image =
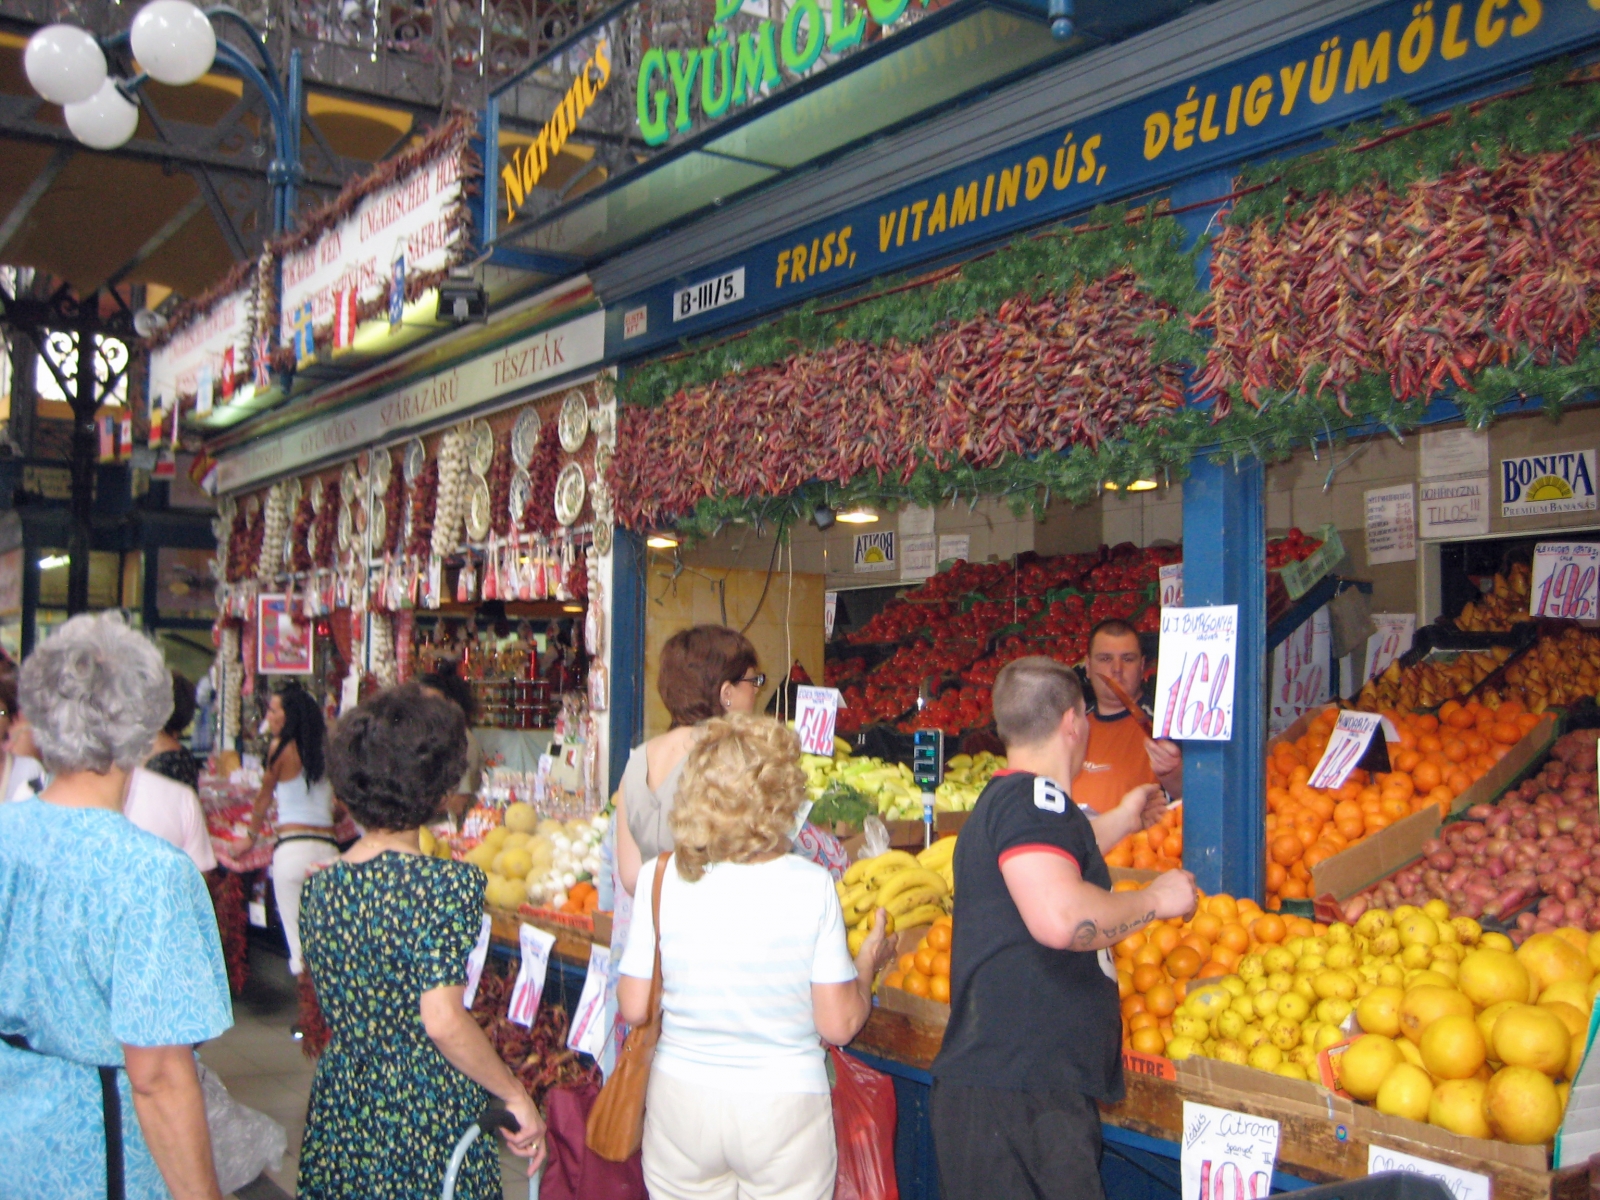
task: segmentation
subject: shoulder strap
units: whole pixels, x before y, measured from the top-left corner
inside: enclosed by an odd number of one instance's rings
[[[665,851],[658,857],[652,889],[652,915],[655,938],[655,951],[649,1003],[650,1018],[652,1022],[659,1018],[663,981],[661,954],[661,934],[660,915],[662,886],[668,863],[672,855],[672,851]]]

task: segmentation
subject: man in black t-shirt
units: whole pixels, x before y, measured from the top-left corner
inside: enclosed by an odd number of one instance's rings
[[[1145,889],[1114,894],[1102,851],[1158,819],[1166,804],[1159,785],[1137,786],[1112,810],[1092,819],[1072,801],[1061,781],[1072,781],[1082,763],[1088,735],[1082,690],[1074,671],[1050,659],[1030,656],[1007,664],[995,682],[992,700],[999,734],[1006,744],[1010,768],[992,777],[960,835],[954,860],[958,903],[952,948],[951,1014],[940,1053],[933,1065],[932,1121],[943,1200],[1014,1200],[1018,1198],[1104,1200],[1098,1169],[1101,1147],[1098,1102],[1122,1099],[1119,998],[1110,947],[1151,921],[1192,913],[1196,897],[1192,876],[1180,870],[1164,873]]]

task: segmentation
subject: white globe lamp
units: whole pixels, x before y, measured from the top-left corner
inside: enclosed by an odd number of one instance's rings
[[[25,73],[33,89],[47,101],[64,106],[86,101],[96,94],[105,81],[107,70],[105,57],[98,43],[87,31],[71,25],[53,24],[39,29],[28,41],[24,56]]]
[[[202,77],[212,66],[216,52],[216,36],[210,22],[201,10],[187,0],[152,0],[137,14],[130,28],[130,46],[140,67],[158,82],[175,86],[191,84]]]
[[[132,136],[138,124],[138,108],[118,90],[115,79],[108,78],[93,96],[81,102],[64,106],[64,115],[69,129],[80,142],[94,149],[109,150],[122,145]]]

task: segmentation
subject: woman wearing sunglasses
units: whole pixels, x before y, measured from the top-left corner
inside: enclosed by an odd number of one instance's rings
[[[734,713],[753,714],[767,677],[759,671],[756,649],[741,633],[720,625],[702,625],[679,631],[662,648],[657,690],[671,718],[671,729],[633,749],[624,772],[616,803],[617,877],[631,896],[643,863],[674,847],[669,822],[683,765],[704,721]]]

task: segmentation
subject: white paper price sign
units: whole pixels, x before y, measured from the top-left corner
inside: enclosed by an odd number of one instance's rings
[[[1227,741],[1231,738],[1235,688],[1234,669],[1237,634],[1237,605],[1188,608],[1163,608],[1160,619],[1160,656],[1156,691],[1157,707],[1154,722],[1160,738]]]
[[[1270,1190],[1280,1138],[1280,1123],[1274,1120],[1184,1100],[1184,1134],[1181,1149],[1181,1200],[1265,1200]]]
[[[1183,604],[1183,563],[1178,563],[1159,566],[1159,604],[1161,608],[1177,607]]]
[[[486,913],[482,919],[479,937],[467,960],[467,979],[464,995],[464,1006],[470,1010],[473,1003],[481,976],[488,954],[492,924],[491,918]]]
[[[1375,1145],[1369,1145],[1368,1174],[1395,1171],[1415,1174],[1436,1180],[1444,1185],[1457,1200],[1491,1200],[1491,1181],[1489,1176],[1464,1170]]]
[[[1377,630],[1368,639],[1364,678],[1371,679],[1383,671],[1395,660],[1411,648],[1415,634],[1416,617],[1414,613],[1376,613],[1371,616]]]
[[[839,690],[834,688],[800,685],[797,690],[796,724],[803,752],[816,755],[832,756],[834,752],[833,738],[841,694]]]
[[[594,945],[591,949],[585,982],[574,1014],[567,1044],[570,1049],[598,1058],[610,1034],[612,1023],[608,1016],[607,976],[609,968],[610,952],[606,947]]]
[[[549,956],[556,939],[553,935],[525,923],[520,926],[519,938],[521,961],[508,1009],[508,1020],[530,1028],[537,1014],[548,969]]]
[[[1365,754],[1374,733],[1382,724],[1383,718],[1378,714],[1346,711],[1341,713],[1320,761],[1307,784],[1313,788],[1339,788]]]
[[[1597,597],[1600,591],[1600,543],[1538,543],[1535,548],[1532,585],[1532,615],[1581,620],[1595,620],[1600,613],[1597,609]]]

